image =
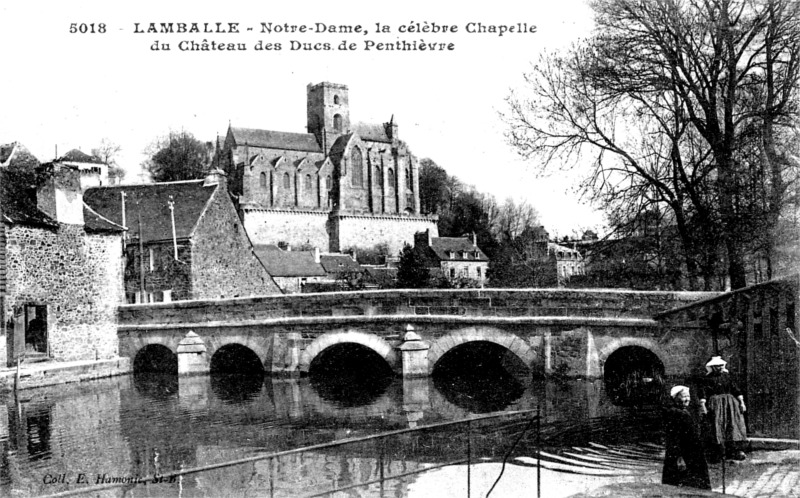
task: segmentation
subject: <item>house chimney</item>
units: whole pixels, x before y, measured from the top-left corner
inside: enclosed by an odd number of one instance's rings
[[[315,263],[319,264],[320,262],[320,251],[318,247],[315,247],[314,250],[314,259]]]
[[[355,249],[352,249],[351,252],[351,257],[354,262],[357,262],[357,253]]]
[[[472,240],[473,246],[477,247],[477,239],[476,234],[474,231],[470,234],[472,235]]]
[[[430,229],[428,229],[424,232],[416,232],[414,236],[414,243],[415,247],[418,246],[422,247],[427,246],[431,246],[432,241],[431,240]]]
[[[80,182],[80,172],[77,167],[53,163],[49,163],[41,167],[38,171],[42,179],[37,188],[37,207],[59,223],[77,225],[84,225],[83,210],[83,200]]]

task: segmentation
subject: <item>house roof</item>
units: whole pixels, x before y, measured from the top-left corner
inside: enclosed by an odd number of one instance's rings
[[[38,209],[37,204],[35,181],[35,174],[30,171],[23,171],[15,169],[0,169],[0,200],[4,221],[16,224],[49,228],[56,228],[60,225],[51,217]],[[83,209],[84,223],[84,228],[87,232],[96,233],[116,233],[124,231],[124,227],[112,222],[96,212],[84,203]]]
[[[18,142],[14,142],[6,144],[0,145],[0,166],[6,167],[11,166],[17,166],[27,168],[34,169],[40,165],[39,161],[25,146]]]
[[[359,263],[353,260],[349,255],[341,254],[326,254],[320,256],[320,262],[326,273],[330,274],[333,273],[337,273],[345,271],[361,271],[362,269]]]
[[[388,136],[385,124],[360,123],[356,123],[354,127],[356,132],[362,140],[390,143],[392,142],[391,138]]]
[[[307,251],[292,251],[274,250],[272,246],[256,245],[254,248],[255,253],[269,273],[274,277],[302,277],[325,276],[326,273],[321,265],[315,262],[314,253]]]
[[[57,222],[43,212],[39,210],[37,206],[35,173],[29,170],[9,169],[0,169],[0,203],[4,220],[12,223],[53,228],[59,227]]]
[[[91,207],[84,203],[84,225],[86,230],[92,232],[99,232],[116,233],[125,231],[125,228],[120,225],[109,220],[92,209]]]
[[[481,261],[488,261],[488,258],[479,247],[475,246],[470,238],[466,237],[435,237],[431,239],[431,248],[440,260]],[[467,251],[467,257],[462,256],[463,251]],[[454,252],[454,258],[450,257],[450,252]],[[474,255],[475,251],[479,254],[476,258]]]
[[[322,152],[314,134],[271,131],[267,130],[231,127],[230,130],[237,145],[249,145],[267,148],[298,151],[313,152]]]
[[[122,193],[125,192],[125,202],[126,224],[131,237],[139,238],[139,216],[141,215],[142,242],[168,240],[172,238],[172,220],[169,205],[170,197],[174,203],[174,213],[176,238],[183,239],[191,237],[194,229],[212,195],[216,191],[217,185],[204,186],[204,180],[190,180],[192,181],[173,182],[139,185],[129,185],[89,188],[84,195],[84,202],[101,215],[113,222],[122,225]]]
[[[77,149],[72,149],[54,162],[76,162],[83,163],[104,164],[102,160],[96,156],[87,154]]]
[[[331,147],[329,152],[329,156],[331,160],[334,164],[338,165],[350,140],[353,136],[352,132],[351,134],[346,134],[339,137],[337,139]]]

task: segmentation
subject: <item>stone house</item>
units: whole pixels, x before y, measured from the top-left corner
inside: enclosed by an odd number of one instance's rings
[[[254,246],[255,253],[267,270],[284,293],[301,293],[307,285],[327,281],[327,274],[320,263],[320,254],[318,249],[311,251],[301,251],[283,250],[273,245]]]
[[[420,251],[428,262],[428,266],[432,274],[438,274],[450,280],[464,279],[473,281],[476,285],[484,285],[487,281],[486,273],[488,269],[489,259],[478,246],[475,233],[461,237],[432,237],[430,231],[416,233],[414,239],[414,250]]]
[[[90,187],[94,187],[108,185],[109,181],[108,176],[108,165],[104,163],[101,159],[95,156],[87,154],[77,149],[72,149],[65,154],[54,161],[56,163],[76,167],[80,173],[80,177],[81,187],[84,191]]]
[[[583,254],[576,248],[572,248],[552,242],[548,242],[548,251],[551,257],[555,262],[557,273],[557,281],[559,287],[565,286],[573,276],[580,276],[585,275],[586,269]]]
[[[254,243],[260,245],[286,243],[296,246],[319,247],[331,252],[339,252],[356,248],[371,248],[384,243],[393,255],[413,240],[414,232],[427,230],[437,235],[436,218],[421,215],[419,197],[419,168],[417,160],[399,137],[398,126],[394,119],[378,124],[350,123],[349,92],[347,85],[324,82],[307,86],[307,125],[305,133],[282,132],[229,126],[224,139],[218,141],[215,165],[224,169],[230,178],[229,189],[238,201],[239,214]]]
[[[130,303],[151,302],[165,302],[177,300],[226,298],[281,293],[280,289],[254,253],[253,247],[241,224],[226,188],[224,175],[215,170],[206,179],[138,185],[125,185],[91,188],[85,192],[85,201],[90,207],[110,220],[129,228],[125,243],[124,281],[126,301]]]
[[[0,271],[3,287],[1,312],[0,355],[7,366],[22,361],[51,358],[59,360],[89,360],[113,358],[118,354],[116,308],[123,296],[122,251],[124,227],[103,217],[84,204],[80,187],[80,172],[76,167],[55,163],[38,166],[38,161],[20,146],[15,146],[9,154],[3,153],[3,165],[0,169],[0,206],[2,210],[2,225],[0,229]]]

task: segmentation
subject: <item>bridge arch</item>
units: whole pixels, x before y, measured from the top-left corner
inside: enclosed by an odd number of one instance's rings
[[[630,346],[640,347],[650,352],[659,360],[666,370],[669,370],[668,365],[668,361],[665,361],[670,357],[666,353],[655,340],[647,338],[629,337],[623,337],[614,339],[598,351],[598,360],[601,372],[605,375],[605,366],[606,362],[611,355],[618,350],[624,347],[632,347]]]
[[[237,346],[241,346],[250,350],[256,355],[261,363],[263,369],[268,372],[271,361],[266,361],[270,358],[271,348],[271,342],[269,334],[263,334],[259,335],[251,333],[246,334],[212,334],[206,337],[201,336],[206,343],[208,348],[208,354],[209,360],[213,359],[214,355],[220,350],[226,347]]]
[[[323,350],[338,344],[359,344],[373,351],[383,358],[395,373],[400,372],[401,367],[398,355],[394,348],[386,341],[380,337],[373,334],[355,331],[340,331],[322,334],[312,341],[305,349],[300,356],[299,365],[299,371],[303,374],[308,374],[311,363]]]
[[[536,358],[536,352],[523,339],[516,335],[496,328],[484,328],[470,327],[451,332],[433,342],[428,354],[429,374],[446,353],[459,346],[472,342],[490,342],[506,348],[517,356],[529,369],[533,369]]]

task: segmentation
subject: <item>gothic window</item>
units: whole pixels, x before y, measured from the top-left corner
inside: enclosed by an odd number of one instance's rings
[[[290,187],[290,177],[288,173],[288,172],[283,174],[283,188],[285,189],[289,189]]]
[[[392,168],[388,168],[388,180],[389,186],[390,188],[394,188],[395,184],[394,172]]]
[[[342,117],[340,114],[338,114],[334,115],[333,127],[335,132],[340,133],[342,130]]]
[[[330,175],[329,174],[326,178],[325,182],[326,190],[330,191],[332,188],[332,179]]]
[[[362,154],[359,148],[355,147],[351,152],[352,172],[352,186],[357,187],[363,187],[363,173]]]
[[[405,170],[406,188],[409,189],[413,190],[413,183],[411,177],[411,171],[410,167],[406,167]]]
[[[312,190],[312,180],[311,175],[307,174],[305,177],[305,181],[304,185],[306,193],[307,192],[311,192]]]
[[[340,100],[338,95],[335,95],[333,101],[334,104],[336,105],[340,104]]]
[[[376,165],[375,170],[375,175],[374,173],[375,180],[374,180],[376,185],[381,186],[383,181],[381,168],[380,165]]]
[[[260,187],[265,188],[267,187],[267,176],[265,172],[262,172],[260,175],[260,181],[259,179]]]

